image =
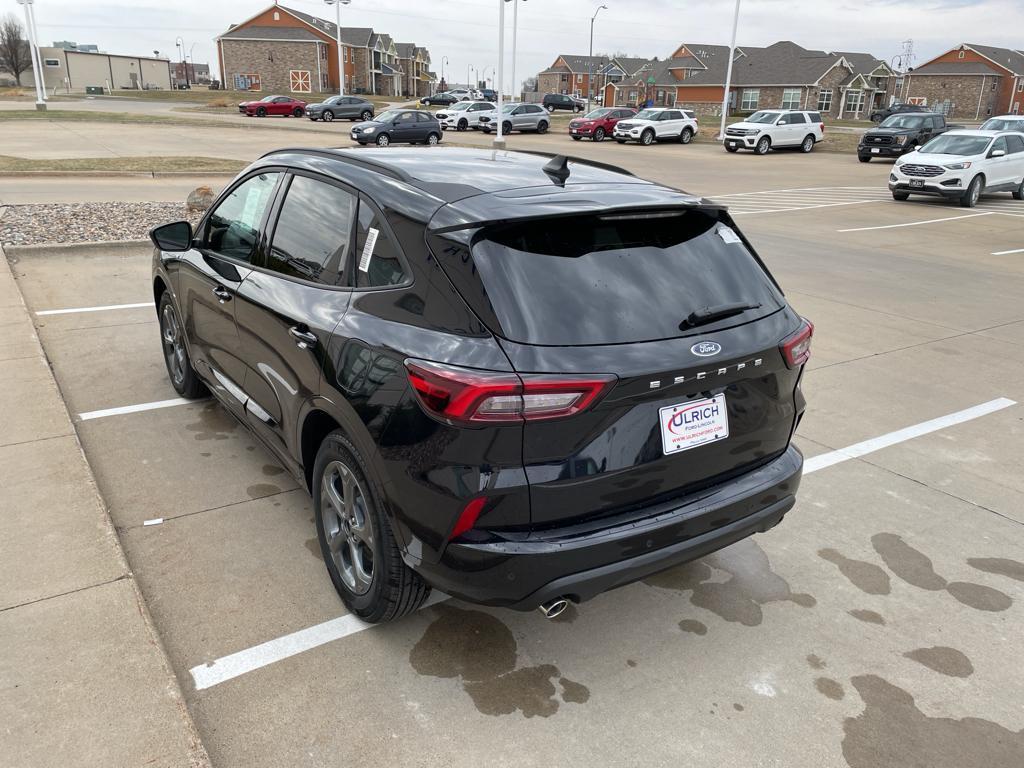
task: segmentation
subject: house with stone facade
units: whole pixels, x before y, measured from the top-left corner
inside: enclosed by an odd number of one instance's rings
[[[542,94],[566,94],[579,98],[587,98],[588,88],[593,78],[592,98],[602,93],[608,84],[617,83],[634,72],[642,65],[646,63],[647,59],[627,57],[582,56],[562,54],[558,56],[551,66],[537,75],[537,91]]]
[[[747,113],[766,108],[812,109],[834,118],[863,119],[873,108],[887,104],[895,88],[896,73],[887,65],[870,54],[835,52],[806,49],[790,41],[781,41],[764,48],[743,46],[735,48],[729,98],[730,113]],[[605,104],[628,105],[680,106],[707,115],[721,115],[730,50],[728,46],[683,43],[665,60],[651,60],[628,77],[605,87]]]
[[[1021,114],[1024,110],[1024,51],[983,45],[963,43],[909,72],[899,80],[896,95],[897,100],[924,105],[958,119],[983,120],[990,116],[1004,114]]]
[[[225,88],[244,91],[304,94],[337,92],[340,80],[338,66],[337,28],[334,23],[298,10],[276,4],[233,26],[216,38],[217,54]],[[342,65],[345,92],[397,96],[402,93],[402,73],[395,44],[390,36],[365,27],[343,27],[341,31]],[[429,63],[429,54],[424,47],[422,58]]]

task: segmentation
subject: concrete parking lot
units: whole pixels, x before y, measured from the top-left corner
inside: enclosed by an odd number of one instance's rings
[[[88,459],[207,751],[216,766],[339,765],[639,765],[1004,767],[1024,764],[1024,667],[1018,662],[1024,621],[1024,241],[1024,204],[999,194],[970,210],[932,202],[893,202],[884,187],[888,164],[860,165],[853,156],[781,153],[732,156],[710,146],[627,147],[570,143],[565,136],[514,137],[510,146],[580,153],[727,203],[797,309],[816,323],[813,353],[804,386],[809,406],[797,439],[809,462],[797,505],[779,527],[701,560],[606,594],[555,619],[440,600],[401,622],[371,629],[347,617],[320,561],[309,495],[213,401],[179,403],[166,377],[151,300],[148,252],[61,251],[19,254],[12,267]]]

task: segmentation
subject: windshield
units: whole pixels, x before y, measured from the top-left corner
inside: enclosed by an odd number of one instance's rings
[[[656,120],[661,111],[656,109],[644,109],[639,112],[635,117],[637,119],[652,120]]]
[[[598,119],[604,117],[613,111],[607,108],[602,108],[600,109],[595,109],[585,115],[586,119]]]
[[[458,102],[448,108],[448,111],[463,111],[467,109],[471,106],[471,102]]]
[[[1002,130],[1024,131],[1024,118],[1012,119],[992,118],[987,121],[981,126],[981,130],[1004,131]]]
[[[944,134],[933,139],[922,146],[919,152],[930,154],[946,154],[964,156],[980,155],[984,152],[991,141],[990,137],[978,136]]]
[[[766,124],[774,123],[776,119],[780,116],[779,112],[773,112],[760,111],[755,113],[746,119],[745,122],[751,123]]]
[[[325,104],[331,105],[339,103],[343,96],[332,96],[324,101]]]
[[[388,110],[376,116],[375,120],[379,122],[387,122],[392,121],[398,118],[402,111],[396,110]]]
[[[509,112],[515,109],[521,105],[518,103],[505,103],[502,110],[504,112]]]
[[[273,95],[269,95],[261,99],[260,102],[271,102],[277,97]]]
[[[887,128],[894,128],[917,129],[923,127],[926,118],[915,115],[901,114],[889,117],[881,123],[880,127]]]

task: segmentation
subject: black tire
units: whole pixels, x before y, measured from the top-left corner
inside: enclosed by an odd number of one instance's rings
[[[984,188],[984,177],[979,174],[973,178],[967,189],[959,199],[960,207],[971,208],[975,207]]]
[[[582,111],[583,107],[579,106],[580,105],[575,105],[573,108],[573,112],[574,114],[578,113]]]
[[[800,151],[804,153],[809,153],[813,151],[816,143],[813,135],[809,134],[805,136],[800,146]]]
[[[376,145],[383,147],[390,145],[390,136],[386,133],[382,133],[376,137]]]
[[[510,135],[513,127],[511,122],[504,122],[502,125],[502,132],[503,136]]]
[[[1019,186],[1016,189],[1012,191],[1012,197],[1017,200],[1024,200],[1024,181],[1023,180]]]
[[[858,160],[862,163],[869,163],[871,160],[871,156],[869,155],[858,155]]]
[[[314,467],[312,492],[318,542],[329,574],[339,595],[351,613],[370,623],[388,622],[416,611],[430,594],[430,588],[421,577],[405,565],[383,507],[385,497],[379,479],[369,475],[358,451],[341,430],[336,430],[325,438],[318,451]],[[325,488],[325,477],[330,483],[337,476],[333,473],[340,467],[347,468],[355,482],[353,489],[358,495],[352,502],[355,515],[362,514],[362,524],[371,530],[372,545],[361,544],[362,549],[371,553],[370,583],[362,593],[348,585],[330,549],[328,522],[337,519]],[[340,526],[336,535],[344,535]]]
[[[542,134],[546,133],[548,129],[549,125],[547,121],[542,120],[537,123],[537,133]]]
[[[616,142],[620,144],[625,144],[627,140],[623,139],[616,139]]]
[[[680,135],[680,143],[684,144],[688,144],[692,142],[693,136],[693,131],[689,128],[684,128]]]
[[[370,121],[373,117],[373,113],[369,110],[364,110],[360,115],[360,120],[365,121]]]
[[[755,144],[755,154],[762,155],[767,155],[771,148],[771,140],[768,136],[764,136]]]
[[[600,142],[604,140],[606,134],[603,127],[599,127],[594,130],[592,137],[593,142]]]
[[[435,132],[431,132],[427,138],[426,144],[431,146],[436,145],[440,142],[441,139],[439,134]]]
[[[292,115],[297,118],[301,118],[304,114],[304,108],[297,107],[292,111]]]
[[[907,201],[910,197],[909,193],[900,191],[893,191],[892,194],[893,199],[897,201]]]
[[[182,324],[169,292],[164,292],[161,298],[158,314],[161,344],[169,379],[176,392],[182,397],[189,399],[196,399],[209,394],[205,385],[199,378],[192,367]]]
[[[883,117],[881,114],[873,114],[870,119],[873,123],[878,124],[882,123]]]
[[[488,127],[484,127],[481,129],[485,135],[490,135],[491,131],[492,130]]]
[[[649,146],[654,143],[655,139],[655,132],[651,129],[647,129],[642,132],[640,139],[640,143],[646,146]]]
[[[335,116],[332,110],[325,110],[322,114],[322,118],[325,122],[329,122],[333,121]]]
[[[464,118],[460,119],[457,125],[457,130],[461,132],[468,130],[468,121]]]
[[[573,135],[572,137],[571,135],[572,140],[576,141],[580,141],[582,137],[577,135]]]
[[[555,110],[555,106],[553,105],[549,105],[545,108],[547,109],[549,113],[553,113]]]
[[[259,107],[256,111],[256,115],[260,117],[265,117],[267,113],[267,111],[265,107]]]
[[[725,150],[730,153],[734,153],[738,151],[739,147],[733,146],[726,144],[725,146]]]

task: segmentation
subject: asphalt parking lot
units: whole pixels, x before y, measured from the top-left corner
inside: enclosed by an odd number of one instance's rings
[[[796,308],[816,323],[813,356],[804,380],[808,409],[797,438],[809,462],[796,507],[779,527],[704,559],[595,598],[555,620],[441,600],[396,624],[368,629],[347,617],[319,557],[309,496],[214,402],[179,403],[166,377],[151,300],[148,253],[70,252],[21,256],[14,271],[88,458],[206,747],[216,766],[339,765],[534,765],[929,766],[1016,766],[1024,762],[1024,668],[1019,662],[1024,610],[1024,367],[1024,204],[999,194],[971,210],[930,202],[894,203],[884,186],[887,164],[859,165],[854,156],[775,154],[734,157],[710,146],[610,147],[574,144],[570,149],[727,202]]]

